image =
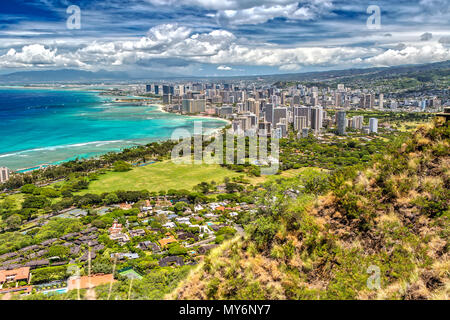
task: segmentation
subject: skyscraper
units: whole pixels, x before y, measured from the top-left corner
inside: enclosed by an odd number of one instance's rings
[[[336,113],[337,130],[339,135],[345,135],[346,125],[346,112],[342,110],[341,110]]]
[[[370,118],[369,121],[369,127],[370,133],[377,133],[378,131],[378,119],[376,118]]]
[[[266,122],[272,123],[273,121],[273,104],[266,104],[265,107],[265,118]]]
[[[273,117],[272,121],[274,128],[278,123],[282,122],[280,120],[284,118],[285,119],[287,119],[287,108],[285,107],[282,107],[278,108],[274,108],[273,111]]]
[[[294,118],[295,120],[295,116],[302,116],[306,117],[306,126],[310,126],[311,116],[311,108],[309,107],[294,107]]]
[[[307,123],[306,118],[305,116],[294,116],[294,130],[297,131],[301,131],[302,129],[307,127]]]
[[[3,183],[9,180],[9,169],[5,167],[0,167],[0,183]]]
[[[353,116],[352,119],[352,128],[355,129],[362,129],[363,123],[363,116]]]
[[[379,95],[379,108],[382,109],[383,109],[384,105],[384,96],[381,92]]]
[[[322,127],[323,118],[322,107],[314,107],[312,108],[311,109],[311,128],[315,130],[316,133],[319,132]]]

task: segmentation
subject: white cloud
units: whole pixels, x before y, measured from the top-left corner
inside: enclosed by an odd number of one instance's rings
[[[72,59],[68,56],[60,55],[57,54],[57,49],[52,50],[46,48],[42,45],[38,44],[31,44],[33,45],[24,46],[19,52],[12,48],[5,54],[0,56],[0,67],[12,68],[33,67],[50,67],[54,66],[59,67],[81,67],[85,66],[83,63],[76,59]]]
[[[441,43],[431,43],[423,46],[407,46],[400,50],[395,50],[391,49],[373,57],[366,59],[365,61],[373,65],[380,66],[390,66],[406,64],[416,64],[436,62],[448,60],[450,59],[450,49],[445,48]]]
[[[323,13],[327,12],[332,6],[331,0],[147,0],[151,3],[158,6],[197,6],[209,10],[213,10],[217,13],[206,15],[214,17],[222,24],[230,24],[234,25],[249,24],[258,24],[263,23],[273,18],[282,17],[294,20],[309,20],[314,18]]]
[[[297,71],[301,69],[301,66],[297,64],[286,64],[288,65],[283,65],[279,67],[279,70],[284,71]]]
[[[390,45],[370,48],[354,46],[342,46],[324,47],[319,44],[306,47],[289,47],[267,43],[256,45],[237,38],[231,32],[224,30],[216,30],[204,33],[193,33],[191,29],[174,24],[166,24],[151,28],[146,36],[134,40],[98,41],[81,44],[79,48],[68,47],[66,43],[40,44],[26,45],[19,49],[7,49],[5,54],[0,55],[0,67],[24,68],[75,67],[86,69],[129,69],[137,66],[145,68],[156,63],[161,69],[167,60],[167,68],[185,70],[189,65],[212,64],[220,71],[235,70],[235,65],[276,67],[281,71],[296,71],[308,66],[365,65],[387,66],[394,65],[434,62],[450,59],[449,49],[436,41],[401,43],[395,46],[395,42]]]

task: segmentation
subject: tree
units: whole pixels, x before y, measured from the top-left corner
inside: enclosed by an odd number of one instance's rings
[[[29,194],[33,194],[33,193],[37,187],[35,185],[31,184],[27,184],[23,186],[22,186],[20,190],[22,193]]]
[[[112,272],[113,268],[113,267],[109,259],[101,258],[99,258],[94,260],[92,266],[92,270],[94,274],[101,273],[108,274]]]
[[[120,160],[118,161],[116,161],[113,165],[113,170],[116,172],[124,172],[129,171],[132,169],[132,165],[124,161]]]
[[[14,214],[12,215],[6,219],[6,224],[7,228],[16,229],[17,229],[20,227],[22,220],[19,214]]]
[[[114,193],[110,193],[103,199],[104,203],[109,205],[111,204],[115,204],[120,202],[119,197]]]
[[[323,192],[327,189],[328,185],[328,178],[322,175],[315,175],[312,177],[307,178],[304,182],[305,190],[313,194],[317,200],[319,194]]]
[[[178,244],[175,244],[171,246],[168,251],[169,255],[185,255],[187,253],[187,249]]]
[[[50,205],[50,201],[44,196],[36,196],[32,195],[28,197],[27,197],[22,204],[22,208],[32,208],[41,209],[49,205]]]
[[[51,257],[59,257],[62,259],[64,258],[69,254],[70,250],[69,248],[61,245],[55,245],[51,247],[50,247],[48,251],[48,256]]]

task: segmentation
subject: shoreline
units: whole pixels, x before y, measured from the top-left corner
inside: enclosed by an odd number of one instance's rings
[[[219,117],[199,115],[185,115],[179,114],[165,110],[165,106],[157,102],[148,104],[149,107],[156,107],[157,112],[165,113],[169,113],[189,118],[193,118],[215,120],[219,120],[224,122],[224,125],[218,128],[213,129],[203,135],[204,139],[208,140],[215,136],[223,130],[225,126],[231,124],[231,121]],[[81,153],[64,160],[58,160],[54,162],[49,162],[34,164],[29,166],[16,169],[12,169],[13,172],[23,174],[27,174],[31,172],[49,167],[62,165],[62,163],[70,161],[75,157],[81,156]],[[70,91],[78,91],[83,92],[89,91],[93,93],[98,97],[103,98],[100,93],[105,91],[100,89],[92,90],[87,90],[86,88],[82,88],[38,87],[10,86],[0,86],[0,88],[18,88],[31,90],[35,89]],[[99,159],[103,154],[110,152],[118,153],[123,152],[123,150],[142,145],[143,144],[133,144],[124,146],[118,151],[109,151],[92,157],[80,158],[83,160]],[[170,138],[164,138],[164,137],[148,143],[157,142],[159,143],[170,140]],[[132,97],[141,98],[138,96],[129,96]],[[114,104],[113,100],[108,102]]]

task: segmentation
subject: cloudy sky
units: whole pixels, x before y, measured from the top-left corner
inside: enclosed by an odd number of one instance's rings
[[[317,71],[323,70],[424,63],[450,60],[450,0],[409,0],[405,1],[367,0],[143,0],[78,1],[54,0],[7,0],[0,4],[0,74],[18,71],[71,68],[89,70],[129,71],[139,75],[158,73],[178,75],[207,75],[214,76],[266,74]],[[75,30],[77,20],[67,8],[74,4],[80,8],[80,28]],[[377,12],[373,5],[380,9],[380,24],[377,26]]]

